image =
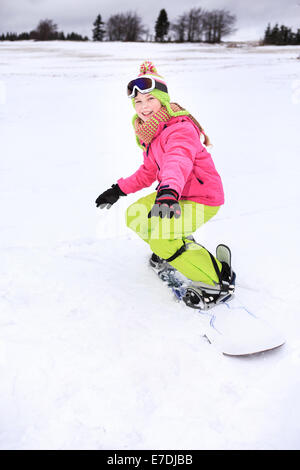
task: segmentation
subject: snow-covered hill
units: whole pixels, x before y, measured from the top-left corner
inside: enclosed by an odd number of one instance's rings
[[[300,114],[299,47],[254,47],[230,48],[195,44],[69,43],[1,42],[0,47],[0,237],[0,448],[8,449],[283,449],[300,447],[300,386],[299,253],[299,120]],[[202,124],[214,145],[210,150],[224,183],[226,203],[215,218],[195,234],[198,241],[213,251],[218,243],[225,242],[232,247],[234,265],[244,301],[283,331],[287,339],[286,345],[276,351],[241,359],[222,356],[203,337],[198,314],[174,302],[170,293],[147,265],[150,248],[125,227],[124,212],[128,205],[149,190],[125,197],[109,211],[96,210],[94,199],[119,178],[131,174],[140,164],[142,153],[136,145],[131,124],[133,108],[125,93],[126,82],[136,75],[143,59],[151,59],[168,82],[171,99],[186,107]]]

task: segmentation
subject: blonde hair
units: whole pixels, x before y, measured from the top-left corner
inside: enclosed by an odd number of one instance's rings
[[[203,142],[205,146],[212,146],[212,144],[209,138],[206,134],[204,130],[200,124],[193,115],[189,113],[187,115],[196,125],[204,136],[204,142]],[[177,103],[173,103],[175,104],[181,109],[179,110],[183,110],[186,109],[182,107]]]

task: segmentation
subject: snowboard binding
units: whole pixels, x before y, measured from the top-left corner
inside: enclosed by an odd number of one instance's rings
[[[157,270],[159,270],[164,266],[165,262],[165,260],[164,260],[154,253],[152,253],[152,255],[149,260],[149,262],[150,266]]]
[[[187,306],[197,309],[207,310],[221,303],[231,300],[234,295],[236,274],[232,271],[231,264],[231,253],[229,247],[223,244],[219,244],[216,249],[216,258],[222,265],[222,270],[220,271],[215,259],[210,252],[211,259],[220,282],[214,285],[210,285],[200,282],[190,281],[180,277],[180,273],[164,259],[153,253],[149,261],[150,265],[157,273],[159,277],[171,287],[177,298],[184,301]]]
[[[187,288],[183,300],[187,306],[197,309],[207,310],[215,306],[220,303],[223,303],[232,299],[234,293],[236,274],[232,271],[231,264],[231,254],[230,249],[226,245],[220,244],[216,250],[216,257],[222,264],[222,269],[221,273],[216,264],[215,266],[219,279],[219,283],[214,286],[209,285],[199,282],[194,282],[189,286]]]
[[[187,288],[184,297],[183,295],[183,300],[187,306],[191,307],[196,309],[207,310],[215,306],[220,303],[223,303],[232,299],[234,293],[235,287],[235,273],[234,273],[230,284],[227,289],[213,288],[211,290],[209,285],[205,285],[201,286],[197,285],[192,285]]]
[[[181,286],[183,282],[176,278],[176,273],[177,273],[176,269],[169,264],[163,259],[159,257],[154,253],[152,253],[152,255],[149,261],[150,266],[155,270],[161,280],[167,283],[168,286],[172,288],[177,288]]]

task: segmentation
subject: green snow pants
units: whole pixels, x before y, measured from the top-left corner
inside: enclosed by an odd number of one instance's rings
[[[172,219],[156,217],[148,218],[148,214],[154,204],[157,192],[155,192],[141,198],[129,206],[126,212],[126,223],[128,227],[137,233],[144,241],[148,243],[152,251],[158,256],[164,259],[168,259],[172,256],[185,244],[187,249],[172,261],[168,262],[176,269],[188,278],[194,281],[199,281],[211,285],[220,282],[214,268],[210,255],[204,247],[187,238],[190,235],[215,215],[221,206],[209,206],[197,203],[193,201],[181,200],[179,202],[182,212],[180,218],[176,219],[173,217]],[[223,268],[221,264],[217,259],[216,262],[220,270]]]

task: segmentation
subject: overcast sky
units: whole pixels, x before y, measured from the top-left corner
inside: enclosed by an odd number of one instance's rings
[[[300,26],[300,0],[204,0],[200,1],[194,0],[149,0],[143,1],[137,0],[82,0],[0,0],[0,33],[29,31],[35,28],[40,19],[50,18],[58,25],[58,29],[67,33],[73,31],[91,37],[92,23],[97,15],[101,14],[103,22],[112,14],[130,11],[136,11],[143,19],[143,23],[149,27],[151,34],[158,15],[161,8],[165,8],[168,14],[169,21],[174,21],[182,13],[194,7],[202,7],[209,10],[221,8],[225,8],[238,17],[236,26],[238,30],[235,34],[223,39],[246,40],[259,39],[263,37],[264,30],[269,21],[273,26],[276,22],[292,27],[295,32]]]

